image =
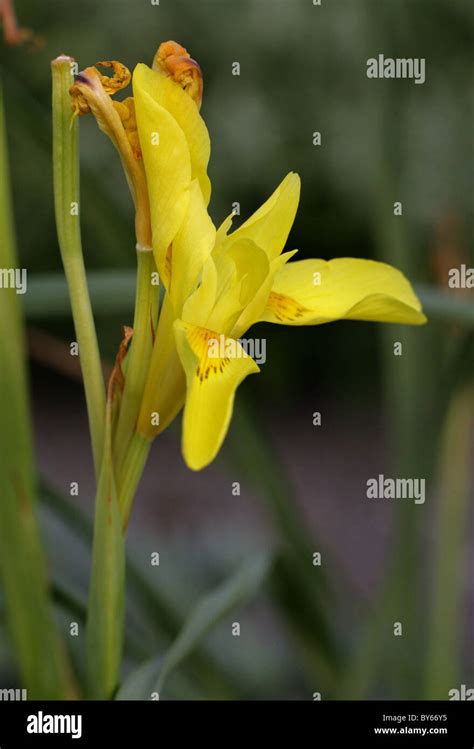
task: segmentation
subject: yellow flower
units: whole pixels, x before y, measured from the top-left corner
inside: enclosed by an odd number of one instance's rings
[[[133,99],[124,112],[103,103],[102,99],[79,81],[79,93],[86,97],[103,130],[103,110],[116,125],[118,112],[123,132],[111,136],[126,153],[125,163],[132,153],[139,154],[141,171],[146,175],[151,241],[156,265],[166,291],[161,311],[137,424],[137,433],[149,441],[166,428],[184,405],[183,432],[183,455],[189,467],[197,471],[211,462],[222,444],[230,422],[236,389],[246,376],[260,370],[238,341],[247,330],[260,321],[291,325],[313,325],[343,319],[415,324],[427,321],[411,285],[399,270],[383,263],[353,258],[289,261],[297,251],[283,252],[297,211],[300,194],[300,178],[290,172],[267,201],[239,228],[232,232],[232,215],[217,230],[208,213],[211,188],[207,172],[210,154],[210,138],[200,111],[202,92],[201,69],[182,46],[170,41],[159,48],[151,68],[139,63],[133,73]],[[81,108],[81,100],[76,92],[76,110]],[[102,112],[96,111],[99,100]]]
[[[200,95],[197,102],[180,83],[160,69],[153,70],[140,63],[133,73],[133,87],[137,125],[147,178],[153,235],[153,246],[157,267],[167,288],[169,283],[170,247],[185,219],[194,220],[193,212],[190,208],[191,192],[194,204],[200,200],[203,216],[210,199],[211,189],[207,171],[210,154],[210,140],[206,126],[199,113]],[[199,237],[198,227],[194,227],[194,236]],[[200,189],[193,190],[193,183]]]
[[[238,229],[230,234],[232,216],[216,231],[207,211],[210,189],[207,171],[210,150],[208,133],[196,101],[187,94],[178,80],[139,64],[132,75],[138,131],[148,184],[155,260],[166,287],[167,295],[155,344],[157,356],[153,358],[137,429],[149,439],[164,429],[185,402],[183,425],[183,453],[189,468],[200,469],[213,460],[225,437],[231,417],[235,391],[245,377],[260,370],[237,340],[254,324],[263,321],[293,325],[309,325],[344,319],[420,324],[426,321],[419,302],[406,278],[392,266],[368,260],[345,258],[330,261],[306,260],[287,263],[295,252],[282,253],[297,211],[301,179],[291,172],[264,205]],[[160,425],[153,424],[152,413],[160,413]]]

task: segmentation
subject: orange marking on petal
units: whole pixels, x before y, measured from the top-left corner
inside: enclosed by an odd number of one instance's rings
[[[169,287],[171,286],[172,274],[172,243],[168,248],[165,257],[164,261],[163,276],[165,281]]]
[[[305,307],[292,298],[285,295],[274,292],[271,292],[267,304],[277,319],[284,321],[295,321],[303,317],[305,313],[310,311]]]
[[[188,341],[191,348],[199,360],[196,370],[196,377],[202,382],[212,376],[224,373],[231,360],[229,356],[210,356],[210,349],[213,345],[220,351],[221,342],[225,345],[226,339],[220,334],[208,329],[200,327],[194,327],[188,335]]]

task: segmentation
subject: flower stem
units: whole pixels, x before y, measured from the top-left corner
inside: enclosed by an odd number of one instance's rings
[[[144,390],[153,343],[153,336],[155,331],[159,297],[158,288],[152,284],[152,275],[156,270],[152,251],[137,247],[137,279],[133,336],[130,351],[127,358],[125,383],[114,440],[114,456],[117,475],[120,475],[122,464],[133,436]]]
[[[88,697],[92,699],[111,699],[119,683],[124,641],[125,548],[115,482],[111,447],[112,399],[110,394],[106,415],[105,439],[102,465],[100,471],[97,490],[95,510],[93,548],[86,634],[86,652]]]
[[[100,470],[104,438],[105,400],[105,389],[98,345],[93,316],[88,290],[82,250],[79,215],[79,170],[77,117],[73,119],[69,89],[73,82],[71,70],[72,58],[61,56],[52,62],[53,102],[53,166],[56,224],[62,259],[68,286],[84,382],[96,476]]]
[[[122,469],[118,499],[122,517],[123,529],[126,530],[136,490],[144,469],[145,465],[151,446],[151,441],[139,434],[135,433],[130,444]]]

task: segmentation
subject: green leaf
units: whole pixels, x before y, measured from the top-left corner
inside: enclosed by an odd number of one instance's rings
[[[119,693],[119,699],[126,699],[125,695],[130,694],[132,690],[136,699],[149,699],[152,692],[160,693],[166,681],[183,660],[192,653],[203,637],[229,613],[252,598],[265,580],[270,566],[270,558],[266,553],[255,557],[244,563],[236,573],[213,591],[203,596],[197,603],[176,639],[167,652],[162,660],[148,663],[141,667],[136,673],[132,675]],[[141,693],[139,687],[144,688]]]
[[[323,544],[311,536],[305,517],[301,514],[293,496],[293,487],[272,449],[272,442],[263,431],[260,423],[257,429],[251,409],[241,400],[234,411],[232,429],[227,442],[227,453],[242,477],[259,489],[259,496],[266,505],[270,519],[281,541],[281,550],[275,559],[271,576],[271,593],[291,633],[296,648],[301,655],[300,667],[309,685],[314,685],[315,679],[322,685],[326,694],[333,691],[340,659],[340,645],[332,623],[336,619],[334,590],[325,569],[313,567],[312,558],[314,549],[322,551],[324,557],[328,556]],[[336,562],[332,558],[331,565],[334,577],[339,580],[338,588],[343,587],[346,601],[353,593],[346,581],[342,570],[338,570]]]
[[[415,289],[422,303],[424,311],[430,320],[457,323],[470,328],[474,327],[474,306],[471,301],[452,292],[449,292],[427,284],[416,284]]]
[[[268,573],[270,562],[267,554],[257,556],[244,564],[235,575],[226,581],[215,590],[205,595],[196,605],[180,633],[164,657],[163,664],[156,685],[156,692],[160,692],[170,674],[195,647],[208,631],[234,609],[250,599],[258,591]]]
[[[89,291],[95,314],[103,314],[128,313],[133,311],[135,275],[132,270],[96,270],[87,272]],[[28,276],[28,293],[24,301],[26,316],[30,319],[46,316],[65,316],[70,314],[70,302],[66,281],[60,273],[38,273]],[[467,299],[425,283],[415,284],[415,290],[430,321],[453,322],[464,326],[468,329],[474,327],[474,307]]]
[[[41,542],[37,516],[35,474],[31,436],[29,404],[24,356],[23,326],[19,298],[14,289],[3,289],[0,295],[0,386],[2,427],[0,435],[0,567],[9,628],[23,684],[28,690],[30,699],[52,699],[71,698],[75,694],[70,666],[54,620],[47,582],[45,557]],[[3,114],[3,94],[0,90],[0,268],[18,268],[14,238]]]
[[[160,671],[163,659],[154,657],[146,662],[130,673],[118,693],[115,699],[121,701],[127,701],[158,700],[158,694],[155,690],[157,675]],[[192,686],[189,682],[188,678],[181,676],[173,679],[173,685],[168,688],[173,698],[188,700],[202,698],[202,693]]]
[[[137,663],[139,649],[138,644],[144,651],[148,646],[148,651],[141,655],[140,660],[150,656],[157,648],[156,640],[172,641],[180,631],[182,624],[182,617],[170,601],[168,595],[150,580],[146,572],[133,558],[132,548],[126,559],[126,570],[128,601],[127,613],[128,625],[125,635],[126,654]],[[190,675],[199,675],[200,685],[210,699],[219,696],[236,700],[242,694],[234,676],[228,673],[227,669],[203,647],[199,646],[195,649],[186,665]],[[48,510],[64,525],[77,543],[90,547],[93,532],[91,519],[81,510],[42,481],[42,499]],[[65,604],[65,587],[72,587],[68,581],[68,571],[63,564],[59,571],[53,566],[54,591],[60,605]],[[69,570],[70,577],[75,580],[83,578],[82,566],[78,569]],[[76,597],[80,592],[75,585],[74,590]],[[150,643],[150,633],[154,634]]]
[[[132,271],[124,270],[99,270],[87,272],[87,282],[93,310],[95,315],[108,315],[133,313],[135,286],[135,275]],[[43,317],[52,317],[69,316],[71,311],[71,304],[66,280],[61,273],[45,273],[43,274],[31,274],[28,278],[28,292],[25,299],[25,313],[28,319],[35,319]]]
[[[138,668],[134,669],[124,682],[114,699],[123,701],[130,700],[150,700],[152,697],[157,677],[162,667],[162,658],[155,657],[140,665]]]

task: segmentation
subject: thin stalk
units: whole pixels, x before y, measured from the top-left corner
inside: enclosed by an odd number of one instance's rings
[[[117,475],[125,458],[126,453],[134,433],[146,381],[149,363],[153,345],[153,337],[155,332],[158,307],[158,288],[152,284],[152,275],[156,270],[152,250],[137,248],[137,279],[133,336],[130,351],[127,357],[127,366],[124,389],[121,401],[118,420],[114,438],[114,457]]]
[[[105,389],[96,332],[88,289],[81,244],[79,209],[80,204],[78,135],[77,118],[72,118],[71,102],[69,91],[73,81],[71,70],[72,58],[61,56],[52,62],[53,102],[53,168],[56,224],[62,259],[68,286],[83,375],[95,469],[98,477],[101,464],[104,436],[105,402]]]

